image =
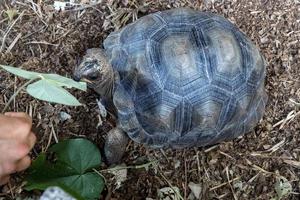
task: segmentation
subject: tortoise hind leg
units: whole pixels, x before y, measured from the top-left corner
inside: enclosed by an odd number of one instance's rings
[[[108,163],[109,164],[115,164],[121,161],[121,159],[125,151],[126,147],[128,143],[128,137],[124,131],[123,131],[119,128],[115,128],[109,131],[105,142],[104,151],[105,156]]]

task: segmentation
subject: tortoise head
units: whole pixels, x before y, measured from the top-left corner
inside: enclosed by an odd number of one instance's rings
[[[107,96],[111,93],[114,79],[113,76],[113,70],[105,53],[103,49],[97,48],[91,48],[86,51],[86,53],[82,59],[75,68],[73,76],[74,81],[79,81],[81,80],[87,82],[88,87],[96,91],[101,96]]]

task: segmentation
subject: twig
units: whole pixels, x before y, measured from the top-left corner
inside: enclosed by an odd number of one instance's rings
[[[105,178],[99,171],[94,168],[93,167],[93,171],[96,173],[101,177],[102,177],[105,183],[105,186],[107,182]]]
[[[285,137],[283,140],[276,144],[272,147],[271,148],[266,150],[266,152],[270,152],[273,153],[283,146],[285,143]]]
[[[34,41],[25,43],[26,45],[31,44],[42,44],[46,45],[55,46],[56,47],[60,45],[58,44],[54,44],[43,41]]]
[[[233,179],[223,183],[219,185],[213,187],[208,190],[211,191],[212,191],[224,186],[235,181],[240,179],[240,177],[237,177]]]
[[[300,103],[295,101],[296,100],[290,99],[288,100],[297,106],[300,107]]]
[[[292,159],[291,155],[290,157],[280,156],[270,156],[268,155],[255,152],[252,153],[248,154],[249,155],[253,157],[257,157],[265,159],[282,159],[280,160],[287,159]]]
[[[294,110],[289,113],[288,114],[285,119],[283,119],[275,124],[274,126],[273,124],[273,128],[279,126],[280,124],[280,129],[279,127],[280,131],[284,126],[285,124],[290,122],[292,120],[299,115],[300,115],[300,111],[297,112]]]
[[[209,181],[211,181],[209,174],[205,166],[203,166],[204,171],[206,176]]]
[[[254,164],[255,165],[252,165],[254,169],[262,172],[268,174],[274,174],[271,172],[267,171],[264,169]]]
[[[247,183],[251,183],[255,180],[257,176],[259,176],[261,172],[258,172],[257,174],[247,181]]]
[[[6,53],[9,53],[13,48],[18,41],[22,36],[22,33],[19,33],[15,38],[8,48],[7,47]]]
[[[48,141],[46,147],[44,151],[47,152],[48,149],[51,143],[53,135],[53,133],[51,130],[50,133]]]
[[[179,198],[180,200],[184,200],[184,199],[178,191],[174,189],[172,185],[164,175],[162,172],[161,173],[159,169],[158,171],[159,173],[167,183],[169,186],[173,191]]]
[[[2,111],[3,114],[7,109],[10,104],[21,91],[23,89],[28,85],[34,81],[38,79],[38,78],[34,79],[31,79],[29,80],[20,87],[18,89],[10,98],[6,104],[3,110]]]
[[[205,153],[209,152],[219,147],[219,144],[212,146],[211,147],[204,150]]]
[[[233,160],[235,160],[233,157],[226,153],[219,150],[219,153]]]
[[[29,8],[33,10],[34,13],[38,16],[42,23],[48,27],[48,25],[43,19],[43,14],[41,10],[41,7],[37,4],[35,3],[31,0],[26,0],[27,2],[31,4],[31,6],[26,4],[25,5],[29,7]]]
[[[227,182],[229,185],[231,189],[232,193],[233,196],[235,200],[239,200],[238,199],[231,184],[229,176],[228,166],[226,167],[226,171],[227,181],[229,182]]]
[[[59,142],[58,139],[58,138],[56,134],[52,121],[51,122],[51,131],[53,134],[54,139],[57,144]]]
[[[196,150],[196,155],[197,167],[198,175],[198,179],[201,180],[201,173],[200,162],[199,155],[199,151]]]
[[[15,197],[11,183],[10,179],[8,182],[9,190],[13,199],[15,199]]]
[[[65,12],[70,11],[68,12],[73,11],[80,11],[90,8],[92,8],[96,10],[102,14],[103,12],[98,9],[97,9],[94,7],[102,3],[101,1],[93,4],[92,4],[84,6],[80,5],[82,4],[75,4],[78,5],[82,6],[77,8],[65,10],[67,11]]]
[[[170,161],[167,156],[165,152],[161,147],[160,149],[159,149],[163,156],[166,158],[167,162],[171,162]]]
[[[30,3],[31,3],[32,7],[31,7],[34,12],[41,18],[43,17],[43,12],[42,14],[41,7],[37,4],[35,3],[31,0],[25,0]]]
[[[5,22],[9,19],[7,18],[5,18],[1,20],[0,23],[1,25],[4,21]]]
[[[184,166],[185,174],[184,189],[184,199],[187,199],[187,184],[188,186],[187,181],[187,166],[185,152],[184,150]]]
[[[25,11],[23,11],[17,18],[10,26],[3,37],[1,47],[0,48],[0,52],[2,52],[5,44],[6,39],[10,32],[13,27],[16,23],[23,15]]]
[[[291,160],[284,160],[284,162],[296,168],[300,169],[300,162],[299,161]]]

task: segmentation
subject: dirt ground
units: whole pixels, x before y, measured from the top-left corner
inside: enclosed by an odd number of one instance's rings
[[[95,1],[81,0],[80,3],[96,2],[96,5],[86,5],[65,11],[54,11],[52,0],[2,0],[0,4],[0,63],[21,67],[28,70],[56,73],[70,77],[77,59],[81,57],[87,48],[98,47],[109,33],[129,23],[139,17],[156,11],[185,6],[204,11],[210,11],[225,16],[250,37],[261,50],[268,63],[267,70],[266,88],[269,98],[264,117],[254,131],[240,138],[211,147],[180,150],[153,150],[131,142],[128,146],[123,161],[127,165],[136,165],[146,163],[151,159],[160,160],[156,168],[129,169],[126,179],[118,189],[115,185],[115,181],[112,176],[107,175],[107,187],[103,193],[101,199],[158,199],[157,194],[160,189],[166,187],[178,188],[183,199],[193,199],[191,188],[195,188],[200,194],[200,199],[269,199],[277,197],[277,189],[279,177],[292,186],[292,191],[282,199],[300,199],[300,108],[300,69],[300,0],[277,1],[273,0],[160,0],[119,0]],[[24,92],[17,96],[9,110],[26,111],[34,118],[34,128],[39,140],[32,154],[33,158],[40,152],[46,150],[50,143],[66,138],[85,137],[93,141],[102,149],[106,134],[116,123],[110,117],[99,127],[99,114],[96,102],[96,97],[92,91],[85,93],[72,91],[86,105],[78,108],[50,104],[35,100]],[[5,186],[0,194],[1,199],[13,199],[29,197],[35,194],[24,191],[23,173],[13,175],[10,184]],[[4,107],[8,99],[24,81],[1,71],[0,76],[0,110]],[[71,119],[63,122],[58,118],[61,111],[71,114]],[[16,13],[12,15],[14,8]]]

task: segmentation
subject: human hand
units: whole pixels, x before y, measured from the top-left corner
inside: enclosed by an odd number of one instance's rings
[[[0,115],[0,186],[8,182],[10,174],[16,172],[24,170],[30,166],[31,160],[28,154],[33,147],[36,141],[36,137],[32,131],[31,133],[32,122],[31,118],[27,114],[18,112],[10,112]]]

